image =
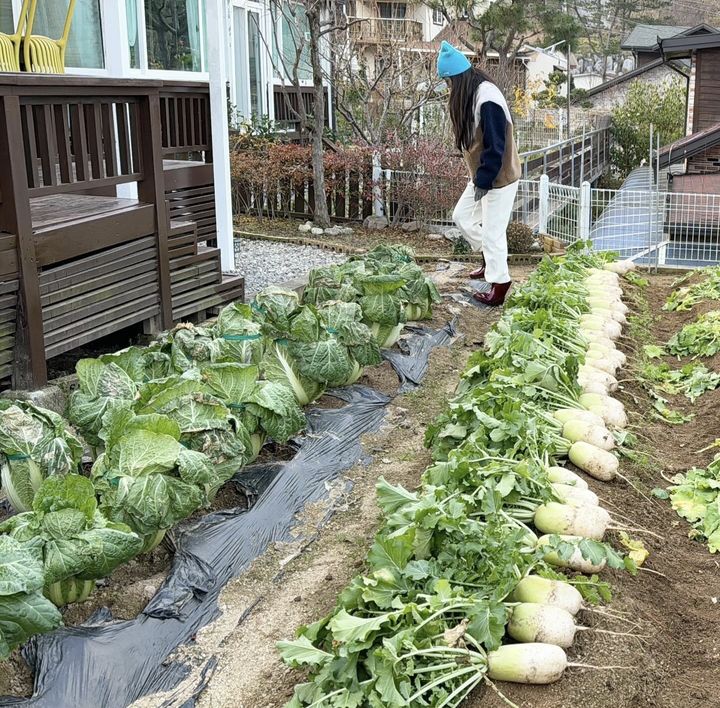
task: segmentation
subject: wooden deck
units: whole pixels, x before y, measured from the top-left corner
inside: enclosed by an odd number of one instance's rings
[[[244,296],[243,278],[223,276],[217,247],[208,85],[9,74],[0,76],[0,349],[0,387],[32,388],[46,383],[46,360],[128,326],[142,324],[148,332],[170,327],[177,321],[196,316],[202,318],[219,306]],[[137,199],[118,198],[119,185],[136,184]]]

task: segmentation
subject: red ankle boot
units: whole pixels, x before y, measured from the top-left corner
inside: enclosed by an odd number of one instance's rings
[[[485,266],[484,264],[477,269],[472,271],[469,275],[469,279],[476,280],[483,280],[485,277]]]
[[[510,280],[509,282],[500,284],[494,283],[489,291],[481,293],[477,292],[473,294],[474,299],[483,304],[490,306],[501,306],[504,302],[507,294],[512,284]]]

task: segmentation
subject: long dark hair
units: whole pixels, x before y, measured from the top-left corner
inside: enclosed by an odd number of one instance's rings
[[[472,144],[475,132],[474,123],[474,109],[476,92],[481,83],[487,81],[494,83],[490,75],[475,66],[460,74],[450,77],[450,95],[448,104],[450,115],[454,130],[456,146],[458,150],[468,150]]]

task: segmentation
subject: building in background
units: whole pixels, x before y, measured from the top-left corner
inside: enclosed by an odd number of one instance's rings
[[[667,61],[685,60],[692,62],[689,82],[686,136],[662,149],[660,155],[660,168],[671,168],[671,191],[679,192],[720,194],[720,31],[709,32],[704,30],[697,33],[692,32],[663,40],[658,45],[658,50]]]
[[[621,49],[632,53],[634,61],[634,69],[641,68],[662,58],[657,41],[678,35],[690,29],[689,27],[643,24],[639,24],[626,36],[621,45]]]

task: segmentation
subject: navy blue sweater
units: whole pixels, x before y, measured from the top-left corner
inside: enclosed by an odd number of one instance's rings
[[[487,101],[480,107],[480,117],[483,136],[483,149],[480,165],[474,177],[474,185],[481,189],[491,190],[496,179],[501,169],[506,146],[507,119],[503,107],[491,101]]]

